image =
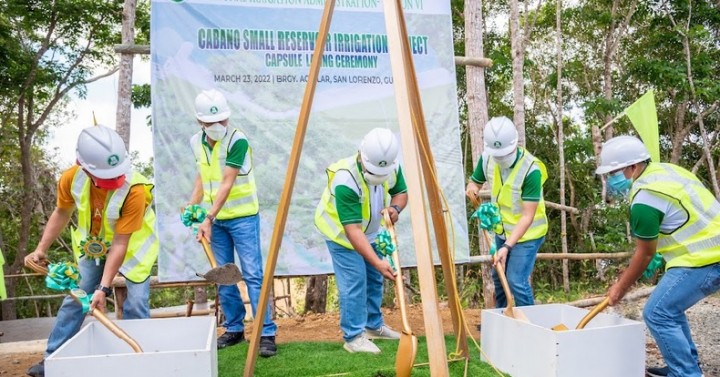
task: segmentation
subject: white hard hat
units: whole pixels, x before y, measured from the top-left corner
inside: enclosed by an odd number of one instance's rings
[[[516,127],[509,118],[503,116],[501,117],[495,117],[489,120],[484,129],[484,149],[489,155],[498,157],[507,155],[514,151],[517,147],[518,135]]]
[[[362,162],[366,170],[375,175],[387,175],[394,171],[397,164],[397,158],[399,150],[399,144],[392,131],[386,128],[374,128],[364,137],[360,145],[359,151]]]
[[[214,123],[228,119],[231,114],[231,112],[225,97],[222,93],[215,89],[205,90],[196,96],[195,103],[195,110],[197,119],[206,123]]]
[[[82,167],[94,176],[103,179],[109,179],[118,177],[124,175],[129,170],[131,163],[124,142],[117,132],[109,128],[102,125],[97,125],[83,129],[78,138],[76,149],[77,160]]]
[[[611,139],[604,143],[600,155],[600,164],[595,173],[598,174],[603,174],[642,162],[650,159],[650,155],[647,149],[641,140],[635,137],[634,136],[618,136]]]

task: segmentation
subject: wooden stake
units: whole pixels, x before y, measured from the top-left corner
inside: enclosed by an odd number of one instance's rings
[[[399,0],[383,2],[389,49],[401,136],[404,159],[404,169],[408,191],[408,198],[413,228],[413,236],[416,252],[418,272],[419,277],[431,375],[441,377],[449,375],[443,329],[439,312],[430,241],[421,178],[422,171],[418,161],[418,149],[413,125],[419,120],[413,116],[413,102],[417,100],[417,91],[410,88],[412,77],[408,71],[412,69],[412,64],[405,52],[408,48],[408,42],[403,33],[405,25]]]
[[[316,87],[325,46],[335,4],[335,0],[326,0],[314,51],[297,126],[282,192],[276,215],[274,229],[270,244],[268,258],[265,269],[262,287],[253,325],[254,329],[250,341],[244,372],[244,377],[253,377],[255,365],[259,349],[259,345],[270,292],[274,285],[273,280],[279,251],[282,241],[296,176]]]

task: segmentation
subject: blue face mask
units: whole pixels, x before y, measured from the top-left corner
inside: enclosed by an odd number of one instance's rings
[[[615,173],[609,175],[607,179],[607,185],[609,193],[614,196],[625,196],[627,195],[632,184],[632,180],[625,177],[622,170]]]

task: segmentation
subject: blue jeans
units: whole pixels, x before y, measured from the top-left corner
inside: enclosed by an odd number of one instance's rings
[[[507,257],[505,267],[506,276],[510,290],[514,298],[516,306],[523,306],[534,305],[534,297],[532,288],[529,279],[534,267],[538,251],[545,238],[544,236],[537,239],[517,243]],[[507,306],[507,298],[503,289],[499,278],[495,269],[493,269],[492,274],[495,290],[496,307],[502,308]],[[504,240],[496,236],[495,241],[498,248],[504,243]]]
[[[56,321],[49,336],[45,357],[49,356],[79,331],[83,323],[85,316],[82,312],[82,306],[69,295],[65,298],[57,314]],[[150,279],[147,279],[143,282],[137,284],[126,280],[127,298],[123,304],[123,319],[141,319],[150,317],[149,301]],[[81,278],[78,286],[89,294],[93,294],[103,275],[104,265],[103,261],[97,266],[95,261],[82,258],[77,262]]]
[[[331,256],[339,294],[340,312],[340,325],[345,341],[350,341],[368,328],[373,329],[378,329],[384,325],[382,314],[380,310],[383,296],[383,276],[356,251],[345,247],[334,242],[325,240]],[[383,258],[379,253],[379,258]]]
[[[260,218],[257,214],[249,216],[225,220],[216,220],[212,227],[211,245],[213,253],[219,266],[229,263],[234,263],[234,253],[238,255],[243,279],[247,287],[253,315],[256,313],[263,280],[263,269],[260,242]],[[237,285],[218,285],[218,292],[222,309],[226,319],[223,325],[228,332],[239,332],[244,331],[244,320],[247,313]],[[275,336],[277,327],[271,318],[270,304],[268,304],[261,336]]]
[[[702,373],[698,365],[698,353],[692,337],[685,311],[702,299],[720,289],[720,262],[699,268],[675,267],[667,270],[648,300],[643,311],[643,315],[649,331],[654,338],[670,370],[669,377],[700,377]]]

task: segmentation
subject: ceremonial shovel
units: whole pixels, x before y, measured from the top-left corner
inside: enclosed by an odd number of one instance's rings
[[[242,280],[242,275],[238,267],[235,263],[229,263],[222,265],[224,266],[217,267],[217,263],[211,249],[208,240],[203,236],[200,241],[211,266],[210,270],[204,274],[196,273],[196,275],[218,285],[234,285]]]
[[[600,312],[606,308],[609,304],[609,299],[607,296],[603,301],[594,308],[585,316],[582,319],[577,326],[575,330],[583,329],[587,324],[591,320]],[[566,331],[570,329],[564,324],[559,324],[552,327],[552,330],[557,331]]]
[[[90,308],[89,313],[99,322],[120,339],[126,342],[132,348],[135,353],[143,353],[143,351],[137,342],[128,334],[107,317],[101,310]],[[36,272],[44,275],[48,275],[48,269],[44,266],[38,264],[29,260],[25,263],[27,267]],[[78,288],[70,290],[70,295],[80,304],[80,298],[83,298],[88,294],[83,290]]]
[[[396,268],[395,282],[397,299],[401,314],[403,327],[396,356],[396,375],[399,377],[410,377],[417,351],[418,341],[417,337],[412,333],[407,316],[407,310],[405,302],[405,296],[404,287],[400,264],[399,252],[397,248],[398,243],[392,222],[389,215],[388,211],[383,212],[386,227],[397,249],[390,255]]]
[[[514,298],[508,284],[505,273],[504,268],[502,264],[498,263],[495,267],[498,276],[501,282],[506,298],[507,302],[507,306],[503,313],[507,316],[516,319],[520,321],[529,323],[530,321],[522,311],[516,307],[514,307]],[[488,245],[491,245],[491,241],[490,237],[484,228],[482,231]],[[493,261],[496,259],[493,255]]]

